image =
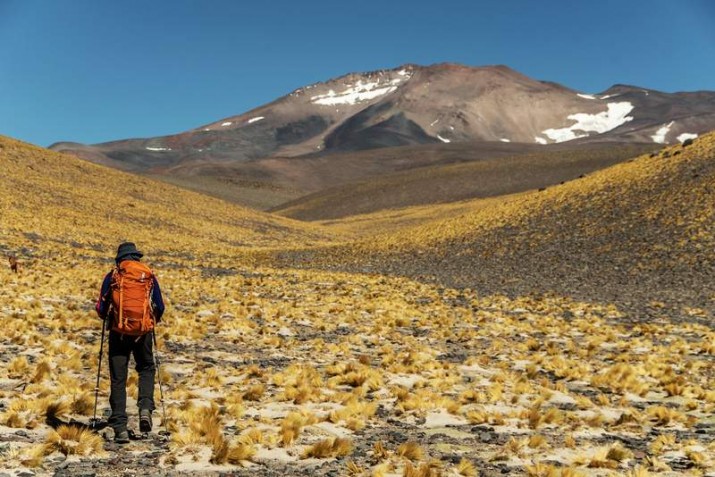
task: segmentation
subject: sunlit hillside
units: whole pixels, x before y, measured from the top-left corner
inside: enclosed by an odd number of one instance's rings
[[[333,229],[354,230],[361,221],[378,225],[379,234],[357,243],[289,258],[310,267],[322,262],[327,267],[432,278],[448,285],[464,286],[483,291],[522,293],[550,291],[604,301],[617,301],[646,306],[661,299],[684,305],[693,304],[712,309],[715,292],[715,133],[701,137],[689,146],[673,146],[546,190],[491,200],[466,202],[453,205],[430,207],[385,212],[328,222]],[[427,221],[413,227],[390,228],[389,224],[408,222],[410,217],[419,217]]]
[[[478,256],[509,258],[506,245],[542,250],[554,241],[554,220],[559,219],[561,235],[574,227],[583,239],[599,243],[599,233],[623,234],[623,243],[612,250],[640,250],[629,227],[638,227],[646,245],[660,243],[664,261],[677,257],[709,260],[712,180],[712,135],[684,149],[677,147],[545,192],[359,216],[334,223],[307,225],[259,213],[8,140],[1,140],[0,251],[18,255],[18,274],[0,262],[0,475],[184,476],[196,475],[413,477],[499,475],[570,476],[711,474],[715,469],[715,336],[707,310],[689,306],[686,319],[661,312],[656,319],[624,322],[624,301],[581,302],[567,296],[534,296],[527,292],[508,297],[481,289],[452,288],[389,275],[431,265],[432,278],[443,267],[449,279],[471,280],[476,254],[467,251],[482,239],[494,252]],[[108,429],[95,434],[57,421],[87,423],[92,416],[101,331],[93,307],[103,274],[108,271],[119,240],[135,240],[161,283],[168,309],[157,333],[167,420],[162,417],[158,388],[153,434],[120,446]],[[267,261],[276,256],[306,266],[306,248],[313,246],[311,266],[384,268],[384,275],[284,268]],[[105,344],[99,398],[99,417],[108,415],[108,376]],[[137,376],[131,368],[128,385],[130,428],[136,429]],[[655,253],[646,247],[644,265],[657,267]],[[647,224],[668,235],[656,242]],[[344,243],[356,235],[365,239],[353,246]]]
[[[13,252],[23,249],[70,247],[79,254],[104,255],[111,252],[121,240],[131,238],[147,250],[203,256],[232,254],[237,250],[273,246],[285,246],[329,240],[329,236],[315,227],[297,222],[267,215],[165,184],[92,164],[68,155],[53,152],[0,136],[0,227],[0,243]]]

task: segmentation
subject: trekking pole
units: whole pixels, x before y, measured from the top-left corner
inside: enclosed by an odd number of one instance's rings
[[[97,414],[98,399],[100,379],[101,364],[103,352],[103,347],[105,335],[106,324],[107,324],[105,320],[109,317],[109,312],[102,321],[102,329],[100,345],[100,349],[98,359],[98,365],[96,381],[95,390],[95,396],[93,417],[91,421],[91,427],[96,429],[98,423]]]
[[[163,420],[163,424],[164,430],[166,435],[169,435],[167,424],[166,412],[164,400],[162,379],[161,375],[160,366],[160,361],[157,350],[158,348],[155,330],[151,331],[154,347],[154,361],[157,373],[160,392],[160,398],[162,409]]]

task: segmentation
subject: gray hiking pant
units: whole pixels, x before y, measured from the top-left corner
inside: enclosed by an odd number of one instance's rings
[[[128,373],[129,355],[133,355],[135,363],[135,368],[139,375],[138,384],[138,409],[155,410],[154,395],[155,368],[153,354],[152,337],[151,333],[138,337],[140,338],[123,335],[110,330],[109,337],[109,365],[111,382],[110,397],[111,414],[108,423],[115,431],[122,431],[127,429],[126,396],[126,384]]]

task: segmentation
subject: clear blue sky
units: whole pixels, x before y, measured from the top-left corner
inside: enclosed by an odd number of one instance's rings
[[[93,143],[129,137],[146,137],[178,132],[259,106],[301,86],[351,72],[394,67],[406,63],[429,64],[448,61],[471,65],[506,64],[534,78],[555,81],[586,92],[597,92],[619,82],[668,91],[715,89],[715,1],[709,0],[552,0],[436,0],[286,1],[200,0],[0,0],[0,133],[45,146],[60,140]]]

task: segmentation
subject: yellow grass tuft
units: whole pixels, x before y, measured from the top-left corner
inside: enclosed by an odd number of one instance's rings
[[[12,360],[7,368],[8,376],[11,378],[21,378],[26,376],[29,370],[30,366],[29,362],[26,356],[18,356]]]
[[[464,458],[462,458],[458,465],[454,469],[457,474],[466,477],[478,477],[478,472],[472,463],[472,462]]]
[[[389,458],[389,453],[382,442],[383,441],[377,441],[373,446],[373,451],[374,455],[378,461],[384,460],[388,458]]]
[[[633,457],[633,453],[628,449],[624,447],[619,441],[609,448],[606,455],[606,459],[611,460],[618,462],[622,462],[622,461]]]
[[[353,461],[349,460],[346,465],[347,470],[347,474],[351,476],[362,475],[365,471],[365,470]]]
[[[246,445],[261,444],[264,442],[264,437],[263,433],[260,429],[256,428],[245,429],[238,439],[238,442]]]
[[[30,380],[31,383],[40,383],[44,381],[49,378],[51,374],[52,368],[51,364],[49,360],[46,359],[39,362],[36,366],[35,371],[33,376]]]
[[[528,444],[529,448],[541,448],[548,447],[548,442],[544,436],[539,434],[534,434],[529,437]]]
[[[240,464],[245,461],[252,461],[256,453],[256,448],[252,445],[239,443],[231,446],[230,445],[227,457],[227,462],[233,464]]]
[[[418,461],[423,459],[425,454],[423,448],[416,442],[412,441],[408,441],[400,445],[397,449],[396,453],[397,455],[406,459],[414,461]]]
[[[72,426],[62,425],[55,430],[51,430],[48,435],[45,444],[45,455],[49,455],[53,452],[58,451],[65,455],[79,455],[84,456],[101,454],[103,450],[103,440],[101,436],[89,430],[83,428]]]
[[[89,416],[93,412],[94,398],[90,392],[85,392],[80,394],[74,395],[70,404],[70,408],[72,413],[85,416]]]
[[[685,454],[689,461],[696,467],[702,469],[706,469],[709,465],[709,460],[704,453],[700,452],[690,449],[686,449]]]
[[[338,438],[327,438],[329,439],[322,440],[306,448],[301,455],[301,459],[314,458],[342,457],[349,454],[352,450],[352,441],[348,439]]]
[[[415,468],[411,462],[407,461],[404,468],[402,476],[405,477],[438,477],[442,475],[439,466],[428,463],[423,463],[416,468]]]
[[[228,459],[229,447],[229,443],[225,437],[221,432],[215,432],[210,436],[209,441],[212,449],[212,453],[209,462],[213,464],[221,464],[226,463]]]
[[[649,419],[657,425],[660,426],[665,426],[674,421],[684,421],[685,417],[682,413],[664,406],[652,406],[647,408],[645,412]]]
[[[293,443],[299,436],[302,428],[307,425],[314,424],[318,420],[313,414],[304,414],[296,412],[290,412],[281,422],[279,435],[282,446],[286,447],[292,445]]]
[[[489,414],[485,410],[481,409],[475,409],[468,411],[465,415],[466,419],[472,424],[481,424],[489,422]]]
[[[649,471],[645,467],[641,466],[638,466],[631,470],[630,470],[626,473],[626,477],[648,477],[651,475]]]
[[[243,399],[247,401],[260,401],[265,392],[265,385],[261,383],[251,386],[243,395]]]
[[[540,462],[538,462],[532,465],[526,466],[526,472],[529,477],[560,477],[561,473],[558,468],[552,465]]]
[[[46,455],[47,449],[44,444],[40,444],[30,447],[20,458],[20,462],[25,466],[30,468],[34,468],[39,467],[42,463]]]

